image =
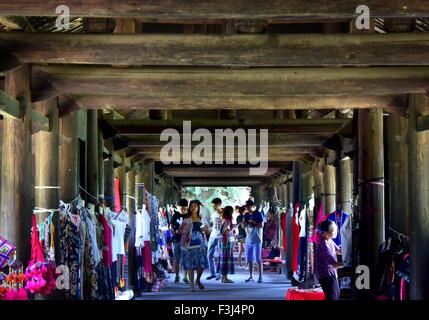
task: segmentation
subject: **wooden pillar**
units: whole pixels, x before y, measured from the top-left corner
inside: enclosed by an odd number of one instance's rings
[[[300,189],[301,181],[301,164],[297,161],[296,160],[293,164],[293,196],[292,200],[294,204],[297,203],[301,202],[301,187]]]
[[[138,206],[140,207],[143,200],[143,188],[141,184],[144,183],[144,171],[143,173],[144,168],[143,161],[140,161],[137,166],[136,179],[135,193],[138,201]]]
[[[35,206],[48,209],[55,209],[59,207],[59,133],[59,119],[58,100],[56,98],[40,102],[34,104],[35,109],[40,113],[48,117],[50,121],[50,132],[40,131],[34,135],[35,173]],[[56,262],[60,262],[59,233],[59,214],[54,214],[53,221],[55,228],[54,241],[56,257],[55,258]],[[38,223],[42,223],[43,221],[50,213],[39,213],[37,216]]]
[[[60,199],[66,202],[69,202],[76,198],[79,193],[78,186],[78,114],[76,112],[60,118],[60,132],[66,139],[66,143],[61,144],[59,149],[61,162],[59,160],[59,165]]]
[[[323,199],[323,208],[324,214],[329,214],[336,210],[336,170],[334,166],[330,165],[325,165],[323,169],[323,182],[324,188]]]
[[[35,172],[35,206],[45,208],[58,208],[59,204],[59,117],[59,113],[56,98],[33,104],[35,108],[39,113],[48,117],[50,121],[50,132],[40,131],[34,135]]]
[[[136,203],[134,197],[135,199],[136,194],[135,190],[136,176],[135,171],[133,165],[133,168],[127,172],[126,181],[126,194],[130,197],[127,197],[127,203],[126,201],[127,210],[130,216],[134,214],[135,213],[135,209]],[[129,198],[132,197],[134,198]]]
[[[339,173],[340,177],[339,178],[341,182],[339,192],[339,208],[345,212],[351,214],[352,212],[352,163],[351,159],[345,159],[339,161]]]
[[[101,129],[99,127],[98,134],[98,166],[99,174],[98,178],[99,186],[99,193],[100,197],[104,199],[105,187],[105,175],[104,154],[104,141]],[[101,118],[102,116],[102,110],[98,110],[98,117]]]
[[[98,127],[98,110],[87,110],[87,163],[87,191],[92,195],[98,199],[99,197],[99,172],[98,168],[99,160],[98,156],[99,150]],[[97,202],[93,197],[87,196],[87,201],[92,203],[97,204]]]
[[[380,246],[385,241],[384,198],[384,157],[383,134],[383,110],[358,110],[358,133],[359,147],[358,151],[359,173],[359,210],[360,214],[359,233],[360,264],[368,266],[371,272],[371,287],[373,291],[376,288],[375,277],[376,264]],[[360,290],[364,297],[372,292],[364,292],[367,290]]]
[[[324,189],[323,178],[323,174],[321,170],[319,169],[318,162],[314,162],[316,163],[313,165],[314,185],[314,189],[313,187],[314,192],[315,202],[315,206],[314,211],[316,217],[319,210],[321,204],[322,206],[323,200]]]
[[[143,173],[145,189],[153,194],[154,190],[154,160],[152,159],[145,159],[143,163]]]
[[[428,183],[429,177],[429,130],[419,131],[416,130],[416,126],[419,116],[429,116],[429,98],[419,94],[412,94],[409,101],[409,176],[410,230],[410,247],[411,259],[410,274],[411,278],[410,289],[410,299],[429,299],[429,276],[428,274],[429,264],[429,187]]]
[[[410,230],[409,225],[410,218],[409,211],[408,176],[408,166],[408,119],[398,114],[391,114],[386,118],[387,134],[386,138],[388,146],[387,150],[388,168],[389,194],[390,209],[389,226],[401,233],[409,235]]]
[[[16,246],[17,258],[26,264],[30,257],[30,237],[31,219],[33,182],[31,176],[32,161],[31,154],[31,125],[30,88],[30,70],[28,65],[24,65],[12,71],[6,72],[5,77],[5,92],[12,97],[21,101],[24,108],[22,119],[13,119],[6,117],[3,118],[3,130],[1,196],[0,234]]]

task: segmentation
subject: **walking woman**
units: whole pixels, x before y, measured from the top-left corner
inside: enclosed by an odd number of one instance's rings
[[[201,277],[204,269],[208,267],[207,253],[204,233],[208,232],[207,226],[203,225],[200,213],[200,207],[198,201],[193,200],[189,204],[189,209],[186,217],[179,229],[179,233],[181,236],[181,247],[183,268],[188,272],[188,278],[191,289],[191,291],[194,291],[194,274],[196,270],[197,276],[195,282],[200,289],[203,290],[204,286],[201,282]]]
[[[237,222],[238,236],[237,234],[238,250],[238,264],[240,268],[244,268],[246,267],[242,265],[242,258],[244,251],[244,246],[246,239],[246,232],[244,226],[243,227],[244,223],[243,217],[244,219],[244,213],[246,209],[244,206],[240,207],[239,208],[239,215],[236,220]]]
[[[219,261],[219,269],[222,275],[222,283],[233,283],[233,281],[228,278],[228,274],[234,274],[234,270],[233,247],[234,239],[232,229],[232,219],[234,210],[232,206],[228,206],[224,208],[222,219],[221,232],[222,238],[221,243],[221,247]]]

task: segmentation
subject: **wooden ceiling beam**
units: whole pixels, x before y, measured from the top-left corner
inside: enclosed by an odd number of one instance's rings
[[[217,129],[230,129],[234,130],[239,129],[268,129],[270,133],[286,133],[299,134],[306,133],[326,135],[334,134],[349,124],[352,119],[269,119],[265,120],[251,119],[245,119],[241,120],[233,119],[224,119],[220,120],[206,119],[196,119],[191,121],[191,129],[201,128],[205,128],[213,132]],[[166,129],[176,129],[180,134],[184,126],[184,121],[180,120],[126,120],[106,120],[107,123],[117,130],[118,134],[128,134],[126,135],[145,133],[160,133]]]
[[[236,19],[300,17],[327,18],[356,18],[356,7],[361,3],[354,0],[333,1],[317,0],[306,1],[296,0],[260,1],[250,2],[246,0],[225,1],[209,0],[202,2],[198,0],[179,1],[159,0],[136,1],[132,0],[111,1],[107,0],[68,0],[66,4],[70,8],[71,16],[86,17],[111,17],[134,18],[178,18],[182,19],[211,18],[221,18]],[[368,0],[364,3],[370,8],[372,17],[429,17],[429,6],[426,0],[408,0],[405,7],[403,0]],[[7,16],[57,16],[56,9],[59,1],[47,0],[15,0],[0,2],[0,15]]]
[[[328,95],[332,96],[361,95],[367,96],[369,91],[373,95],[391,95],[411,93],[425,93],[429,88],[429,67],[384,67],[362,68],[259,68],[255,69],[191,68],[118,68],[79,66],[38,66],[33,68],[45,73],[46,79],[59,91],[66,94],[133,94],[140,95],[144,92],[145,97],[159,98],[164,97],[226,97],[233,96],[237,97],[298,96],[313,96]]]
[[[429,34],[425,33],[369,34],[305,34],[271,35],[261,34],[217,35],[145,34],[78,34],[34,33],[1,33],[0,38],[0,48],[7,50],[23,63],[126,65],[230,66],[346,66],[429,65],[427,54],[429,50]]]
[[[334,97],[330,96],[298,97],[281,97],[271,96],[249,97],[221,96],[217,97],[159,97],[155,98],[142,96],[118,95],[110,95],[102,94],[100,95],[71,95],[70,97],[83,109],[107,109],[111,108],[124,109],[151,109],[166,110],[170,109],[183,110],[219,109],[268,110],[286,110],[295,109],[299,110],[312,109],[337,109],[388,108],[400,111],[406,109],[406,104],[407,100],[406,95],[376,96],[350,96]]]
[[[288,134],[275,134],[269,133],[268,140],[268,144],[272,146],[277,146],[290,147],[294,146],[301,147],[317,147],[322,145],[330,136],[326,135],[322,135],[316,134],[317,135],[303,134],[292,135]],[[160,141],[160,134],[143,134],[141,135],[132,137],[128,136],[127,139],[129,147],[139,148],[143,147],[162,146],[166,144],[166,142]],[[259,143],[260,139],[258,135],[256,138],[257,143]],[[183,137],[181,135],[181,141],[183,141]],[[197,141],[193,143],[198,144]]]
[[[185,178],[177,179],[182,186],[249,186],[258,184],[264,181],[266,177],[261,175],[258,179],[258,176],[254,176],[254,178],[244,178],[246,177],[232,178],[225,177],[217,178]]]

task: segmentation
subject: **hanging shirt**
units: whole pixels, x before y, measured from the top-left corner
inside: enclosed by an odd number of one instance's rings
[[[120,212],[121,210],[122,204],[121,204],[120,185],[120,180],[117,178],[115,178],[114,181],[114,211],[116,212]]]
[[[112,263],[112,229],[105,216],[101,214],[100,218],[104,229],[104,237],[102,254],[104,263],[106,267],[111,267]]]
[[[122,211],[118,214],[111,212],[110,211],[113,226],[112,247],[112,260],[113,262],[117,261],[117,255],[125,255],[125,232],[126,226],[128,222],[128,214],[124,211]]]
[[[333,241],[337,244],[335,245],[340,246],[342,245],[341,232],[342,227],[346,220],[349,215],[341,210],[338,210],[328,215],[327,219],[332,221],[335,222],[338,228],[338,232],[336,238],[333,238]]]
[[[145,205],[143,205],[143,208],[136,213],[136,233],[135,246],[138,247],[144,247],[144,242],[146,241],[150,241],[151,236],[150,229],[150,217],[146,209]]]
[[[306,209],[305,207],[300,211],[299,220],[300,231],[299,235],[300,239],[302,237],[306,237]]]

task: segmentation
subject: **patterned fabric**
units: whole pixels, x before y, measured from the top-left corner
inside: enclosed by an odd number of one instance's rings
[[[182,265],[185,270],[194,270],[198,268],[206,269],[208,266],[207,254],[205,246],[200,246],[202,247],[187,249],[189,248],[182,248],[181,252],[182,254]]]
[[[60,247],[62,255],[61,264],[66,265],[69,270],[69,289],[64,289],[64,295],[66,299],[80,299],[80,281],[79,283],[80,275],[80,254],[81,240],[79,230],[79,222],[75,223],[74,219],[75,217],[69,213],[62,213],[60,221]]]
[[[226,244],[222,243],[221,247],[222,249],[219,254],[218,270],[220,271],[222,275],[233,274],[234,274],[234,263],[233,250],[233,246],[231,242],[229,242]]]
[[[88,228],[86,228],[86,233],[84,247],[84,274],[83,281],[84,285],[82,290],[83,292],[83,296],[85,300],[97,300],[97,282],[96,263],[95,258],[93,254],[91,241]]]
[[[13,254],[16,248],[15,246],[14,246],[5,239],[1,237],[0,238],[0,268],[4,267],[8,262],[10,258]]]
[[[153,195],[149,194],[148,196],[149,204],[148,213],[149,211],[150,218],[151,246],[152,253],[158,251],[159,235],[159,226],[158,205],[158,199]]]

